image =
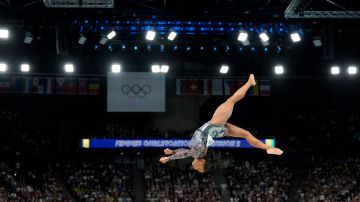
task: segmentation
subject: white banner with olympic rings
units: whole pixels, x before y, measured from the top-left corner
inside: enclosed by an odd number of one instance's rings
[[[165,75],[156,75],[151,73],[129,72],[123,72],[125,73],[115,74],[109,73],[107,77],[107,111],[110,112],[165,112]]]

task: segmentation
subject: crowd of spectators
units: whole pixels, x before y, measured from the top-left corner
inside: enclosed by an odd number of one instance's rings
[[[345,202],[360,201],[360,191],[359,187],[360,171],[360,158],[345,158],[341,160],[327,160],[318,164],[313,168],[306,172],[306,174],[297,192],[297,201],[301,202],[305,201],[309,202],[326,201],[343,201]]]
[[[113,201],[122,202],[129,202],[133,201],[133,197],[132,186],[130,178],[129,170],[122,168],[115,164],[111,163],[87,163],[83,162],[79,165],[76,165],[69,163],[65,165],[63,176],[65,183],[70,190],[73,195],[80,201],[84,201],[115,202]]]
[[[229,167],[228,167],[226,176],[227,176],[228,187],[230,194],[230,202],[249,201],[257,201],[276,202],[287,201],[289,198],[289,192],[291,180],[293,176],[292,171],[287,167],[283,165],[279,165],[271,161],[265,161],[253,162],[246,161],[239,163],[230,163]]]
[[[160,201],[169,202],[187,201],[206,202],[210,202],[221,201],[220,190],[215,183],[213,175],[209,173],[201,174],[187,166],[180,166],[173,162],[166,165],[159,165],[158,163],[154,163],[144,170],[145,197],[145,201],[154,202]]]
[[[65,201],[69,201],[69,198],[65,196],[64,191],[58,183],[56,179],[53,175],[51,170],[45,171],[39,171],[35,169],[21,169],[22,165],[17,162],[13,168],[10,163],[0,163],[0,201]]]

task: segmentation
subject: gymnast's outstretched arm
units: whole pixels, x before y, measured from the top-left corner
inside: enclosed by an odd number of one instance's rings
[[[182,148],[173,150],[167,149],[165,149],[164,152],[166,154],[171,155],[167,157],[162,157],[160,160],[160,162],[165,163],[171,160],[181,159],[193,156],[195,153],[196,152],[192,149],[187,149]]]

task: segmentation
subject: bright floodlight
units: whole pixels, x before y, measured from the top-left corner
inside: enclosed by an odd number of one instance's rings
[[[353,75],[357,74],[357,67],[355,66],[349,66],[348,69],[348,73],[349,75]]]
[[[2,38],[7,39],[9,36],[9,30],[5,29],[0,29],[0,38]]]
[[[160,66],[158,65],[152,65],[151,68],[153,73],[159,73],[160,71]]]
[[[167,38],[168,38],[168,40],[172,41],[176,38],[177,34],[177,33],[173,31],[171,32],[170,33]]]
[[[155,39],[156,32],[154,31],[147,31],[146,38],[146,40],[150,40],[151,41]]]
[[[116,32],[114,31],[112,31],[107,34],[107,38],[110,40],[116,36]]]
[[[7,68],[7,65],[4,63],[0,63],[0,72],[6,72]]]
[[[167,73],[169,69],[169,66],[167,65],[161,65],[160,70],[161,73]]]
[[[220,73],[225,74],[228,72],[229,68],[230,67],[226,65],[222,65],[220,69]]]
[[[248,33],[244,32],[240,32],[238,36],[238,41],[245,42],[246,41],[248,37]]]
[[[65,72],[70,73],[74,72],[74,68],[73,64],[65,64]]]
[[[298,32],[295,32],[290,35],[290,36],[292,40],[292,42],[296,43],[297,42],[301,41],[301,38]]]
[[[112,73],[120,73],[121,69],[121,65],[119,64],[113,64],[112,67]]]
[[[336,75],[340,74],[340,68],[338,66],[335,66],[331,67],[331,73],[332,75]]]
[[[269,41],[269,36],[264,32],[262,32],[259,36],[262,41],[265,42]]]
[[[276,66],[275,67],[275,74],[283,74],[284,73],[284,69],[282,65],[278,65]]]
[[[24,72],[29,72],[30,69],[30,65],[28,64],[21,64],[21,71]]]

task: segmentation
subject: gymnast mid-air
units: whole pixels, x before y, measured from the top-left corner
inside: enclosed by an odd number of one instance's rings
[[[227,122],[230,117],[231,117],[234,105],[240,100],[244,97],[249,88],[256,85],[256,82],[253,74],[251,74],[246,84],[245,84],[240,88],[229,98],[217,108],[211,120],[203,125],[195,131],[189,144],[190,149],[178,149],[172,150],[167,148],[164,151],[165,154],[171,156],[163,157],[160,160],[161,163],[166,163],[171,160],[180,159],[190,157],[194,158],[192,165],[194,169],[200,172],[205,172],[205,168],[207,148],[213,143],[215,138],[220,138],[226,136],[237,137],[246,139],[251,145],[257,148],[264,149],[269,154],[281,155],[284,152],[278,148],[272,147],[263,143],[259,140],[254,137],[250,132],[243,129]]]

